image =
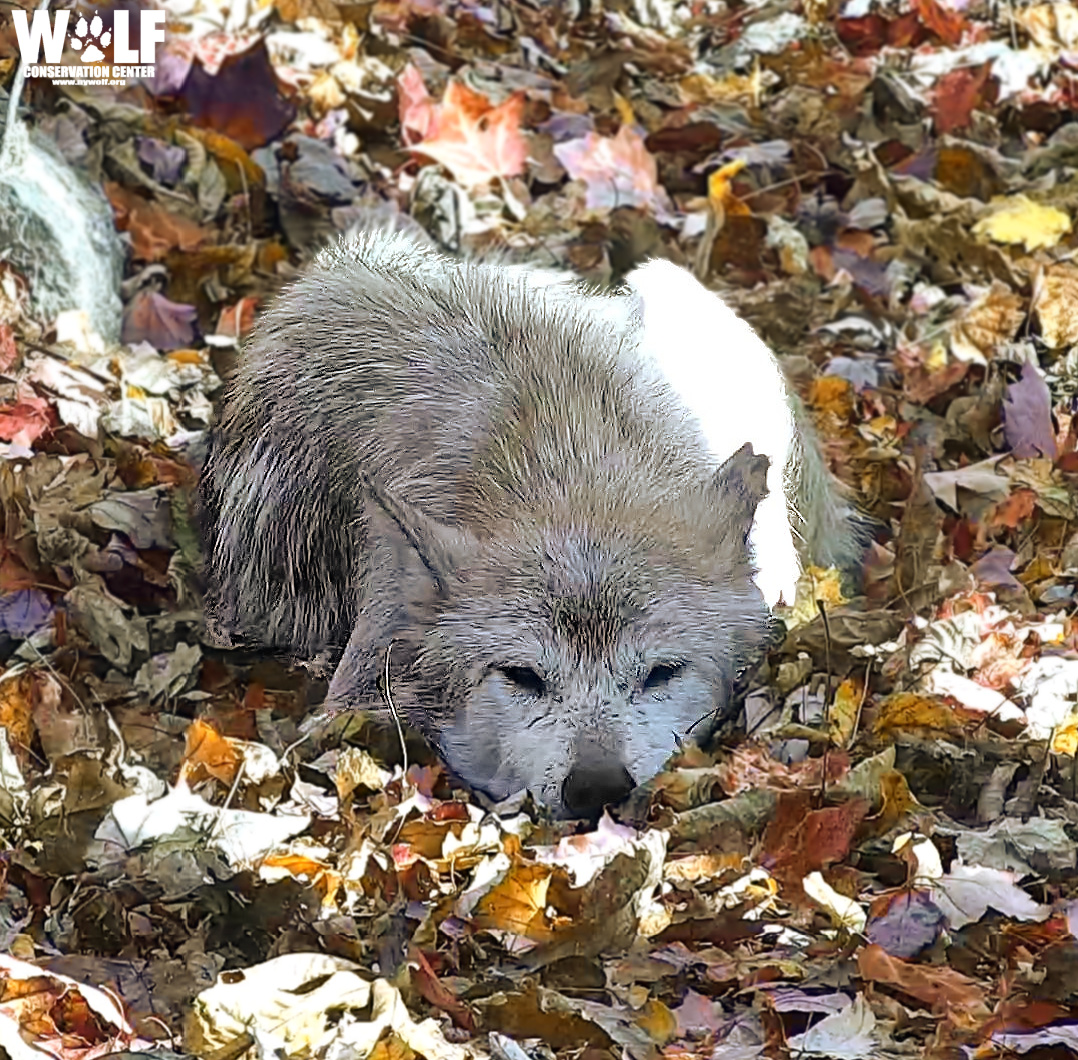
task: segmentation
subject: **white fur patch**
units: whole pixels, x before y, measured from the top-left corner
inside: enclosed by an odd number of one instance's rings
[[[781,598],[792,604],[801,567],[791,527],[785,485],[786,469],[793,455],[794,420],[782,371],[767,345],[719,297],[700,284],[691,273],[665,260],[653,260],[630,273],[626,283],[642,301],[643,329],[639,351],[676,390],[700,426],[718,465],[747,442],[771,460],[767,481],[769,494],[759,506],[751,536],[758,570],[756,582],[770,607]]]

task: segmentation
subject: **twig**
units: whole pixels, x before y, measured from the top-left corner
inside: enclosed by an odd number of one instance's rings
[[[386,653],[384,673],[384,694],[396,725],[402,753],[403,767],[403,773],[406,777],[408,769],[408,758],[405,740],[399,715],[392,698],[390,683],[390,658],[393,642],[391,641]]]
[[[823,714],[824,728],[829,738],[824,750],[820,797],[822,803],[826,798],[826,787],[830,741],[832,693],[831,685],[832,681],[831,638],[828,617],[825,604],[821,599],[817,598],[817,607],[821,617],[823,625],[825,653],[826,681],[824,695],[824,707]]]
[[[25,81],[27,65],[26,59],[20,56],[20,62],[10,89],[6,119],[3,131],[0,135],[0,164],[5,158],[13,128],[17,120],[17,112]],[[51,0],[41,0],[37,10],[46,10]]]
[[[223,817],[236,793],[241,780],[245,771],[246,759],[241,757],[232,786],[224,802],[218,810],[213,826],[206,839],[207,844],[213,840],[221,824]]]
[[[855,740],[862,716],[863,710],[867,697],[873,660],[871,656],[868,659],[865,673],[864,684],[853,728],[848,743],[848,747],[852,747]]]

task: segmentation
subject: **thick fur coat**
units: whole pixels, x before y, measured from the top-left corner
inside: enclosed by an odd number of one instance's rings
[[[769,351],[724,305],[698,285],[708,328],[726,329],[730,351],[767,360],[745,369],[771,419],[730,416],[738,382],[725,381],[723,404],[702,408],[684,357],[665,357],[650,337],[655,326],[674,328],[678,313],[661,299],[666,263],[645,265],[628,294],[601,297],[557,275],[447,257],[406,232],[360,231],[323,255],[259,320],[219,413],[200,487],[206,561],[208,627],[221,643],[243,641],[340,659],[330,690],[330,706],[376,705],[387,652],[393,701],[464,780],[497,799],[527,786],[561,814],[591,814],[656,773],[684,733],[726,707],[735,675],[766,641],[770,619],[747,542],[761,501],[775,512],[760,538],[793,548],[787,504],[801,480],[787,472],[796,451],[790,408]],[[796,577],[797,554],[776,566],[774,586]]]

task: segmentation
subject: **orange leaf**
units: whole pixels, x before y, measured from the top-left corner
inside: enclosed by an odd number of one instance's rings
[[[547,897],[552,871],[551,866],[519,864],[478,901],[472,920],[477,927],[508,932],[539,942],[548,942],[554,938],[554,930],[546,915]]]
[[[990,526],[999,527],[1006,527],[1013,530],[1019,527],[1032,517],[1036,508],[1037,496],[1033,489],[1019,488],[1012,493],[995,507]]]
[[[248,296],[241,299],[236,304],[223,308],[220,314],[216,330],[217,334],[238,337],[245,335],[253,328],[255,320],[255,312],[260,300],[254,296]]]
[[[943,7],[937,0],[915,0],[913,5],[921,22],[946,44],[953,47],[960,43],[966,23],[961,14]]]
[[[185,732],[185,749],[181,772],[186,778],[195,781],[211,776],[230,786],[243,759],[242,754],[229,738],[221,736],[209,723],[195,719]]]
[[[524,108],[524,95],[519,91],[494,108],[487,98],[458,82],[450,82],[442,102],[434,113],[434,132],[409,149],[428,157],[448,168],[457,180],[470,187],[482,186],[494,178],[517,176],[524,171],[527,155],[527,144],[520,129]]]
[[[732,179],[745,168],[746,163],[743,158],[738,158],[710,174],[708,180],[708,199],[713,209],[717,212],[721,209],[726,216],[746,216],[752,212],[732,191]]]
[[[146,261],[159,261],[172,250],[193,251],[208,239],[208,233],[195,223],[155,205],[129,189],[112,182],[105,182],[105,191],[114,211],[117,229],[130,232],[135,259]]]

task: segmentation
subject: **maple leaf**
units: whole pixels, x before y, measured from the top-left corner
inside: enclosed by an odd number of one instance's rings
[[[628,206],[654,207],[659,214],[665,214],[669,206],[666,194],[658,180],[657,162],[647,149],[642,138],[628,125],[622,125],[615,137],[604,137],[592,131],[580,139],[571,140],[554,146],[554,154],[573,180],[582,180],[587,186],[586,204],[588,208],[605,210]]]
[[[427,121],[428,136],[408,149],[432,159],[449,169],[457,180],[468,187],[479,187],[496,178],[517,176],[523,173],[527,157],[527,144],[520,129],[524,105],[523,93],[515,93],[499,105],[493,106],[486,97],[455,81],[449,84],[442,102]]]
[[[553,869],[544,865],[527,865],[519,862],[506,876],[480,899],[472,920],[478,928],[503,931],[541,942],[551,941],[555,936],[555,928],[547,916],[547,895]]]

